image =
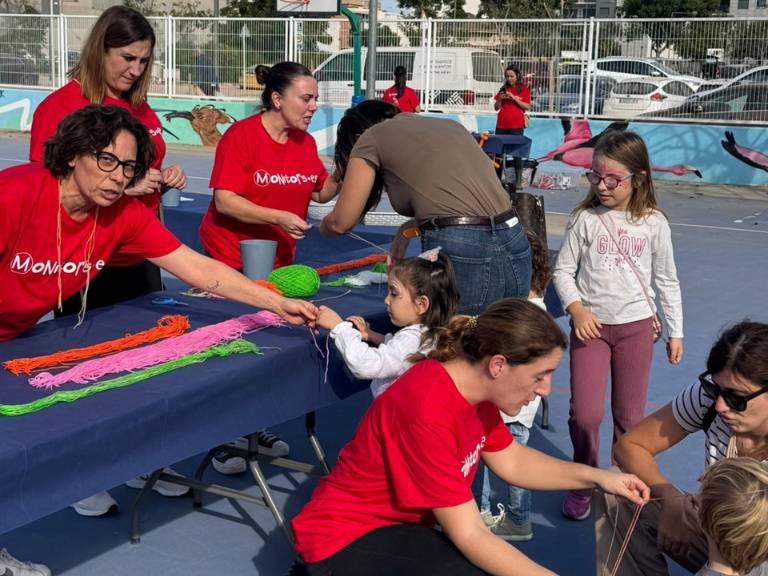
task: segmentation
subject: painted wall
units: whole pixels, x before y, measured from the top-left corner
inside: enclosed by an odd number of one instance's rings
[[[684,166],[701,172],[701,179],[691,172],[682,176],[657,172],[654,177],[735,185],[768,185],[768,130],[762,127],[735,127],[631,122],[629,128],[642,135],[648,145],[652,165],[661,168]],[[226,102],[222,101],[150,98],[149,103],[162,120],[166,143],[214,146],[229,125],[258,111],[258,102]],[[33,111],[46,95],[45,90],[0,89],[0,129],[30,130]],[[564,127],[559,119],[533,117],[526,133],[533,141],[531,156],[540,159],[563,143]],[[337,125],[344,112],[343,108],[323,107],[316,112],[309,130],[315,138],[321,155],[332,155]],[[492,131],[495,126],[495,114],[435,114],[461,123],[471,131]],[[582,167],[551,160],[540,164],[539,172],[584,171]],[[610,123],[602,120],[591,120],[580,125],[594,136],[603,131]],[[722,145],[727,141],[726,132],[731,132],[738,153],[730,154]]]

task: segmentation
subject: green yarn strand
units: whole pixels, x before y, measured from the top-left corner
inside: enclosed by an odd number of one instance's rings
[[[320,279],[316,270],[308,266],[299,264],[294,264],[275,269],[268,275],[268,280],[280,289],[284,296],[291,298],[299,298],[312,296],[316,294],[320,286]]]
[[[386,263],[382,262],[378,262],[373,266],[372,271],[374,272],[386,274],[388,273],[388,267]]]
[[[236,354],[248,353],[261,354],[259,347],[247,341],[241,339],[215,346],[201,352],[189,355],[116,378],[75,390],[59,391],[26,404],[6,405],[0,404],[0,416],[18,416],[39,411],[59,403],[69,403],[109,390],[129,386],[156,376],[197,363],[201,363],[212,357],[224,357]]]

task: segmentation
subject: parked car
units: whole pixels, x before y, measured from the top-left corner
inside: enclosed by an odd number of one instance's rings
[[[767,122],[768,118],[768,84],[747,84],[731,87],[702,96],[694,101],[687,101],[679,107],[641,115],[668,118],[707,120],[734,120]]]
[[[604,103],[603,115],[618,118],[627,118],[650,112],[654,112],[677,107],[685,103],[687,97],[693,94],[693,89],[687,84],[677,79],[650,77],[618,82]]]
[[[551,94],[545,91],[539,92],[532,101],[531,112],[544,112],[579,115],[583,113],[586,94],[586,79],[580,75],[560,75],[558,79],[557,92]],[[616,83],[613,79],[605,77],[596,77],[592,92],[594,96],[594,114],[602,114],[604,102],[613,87]]]
[[[635,79],[639,77],[648,77],[667,78],[679,80],[689,85],[695,91],[704,82],[703,78],[681,74],[667,66],[652,59],[625,57],[608,57],[606,58],[598,58],[590,63],[591,70],[599,77],[609,77],[619,82],[625,80]]]
[[[34,60],[30,58],[12,54],[0,54],[0,84],[8,84],[34,86],[38,84],[39,77]]]
[[[768,66],[759,66],[746,71],[730,80],[725,80],[709,82],[701,86],[698,91],[688,99],[694,100],[706,94],[710,94],[717,90],[723,90],[730,87],[753,83],[768,83]]]
[[[430,52],[430,64],[431,78],[429,87],[434,104],[449,107],[458,107],[477,104],[491,110],[493,98],[504,82],[504,69],[502,60],[498,53],[489,50],[469,48],[436,48]],[[427,51],[420,48],[404,47],[387,47],[376,50],[376,93],[380,95],[393,84],[393,72],[396,66],[401,65],[408,71],[407,84],[419,94],[427,88],[424,84]],[[325,103],[340,103],[348,105],[353,95],[353,53],[351,49],[344,49],[323,61],[314,71],[321,101]],[[367,78],[367,66],[363,64],[362,88],[365,89]],[[364,48],[362,60],[366,60],[366,52]]]

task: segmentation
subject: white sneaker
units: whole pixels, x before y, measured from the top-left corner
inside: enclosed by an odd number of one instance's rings
[[[278,437],[267,430],[263,430],[257,433],[258,449],[259,453],[269,456],[276,457],[284,457],[288,455],[290,450],[289,445]],[[222,474],[229,475],[238,474],[244,472],[247,467],[246,461],[243,457],[231,455],[225,451],[220,451],[213,457],[212,464],[215,470]],[[246,450],[248,449],[248,441],[244,436],[233,441],[227,444]]]
[[[168,497],[176,497],[185,495],[189,491],[189,487],[187,486],[166,481],[160,479],[153,485],[152,489],[162,495]],[[125,482],[126,486],[137,489],[143,488],[151,475],[146,474]],[[182,477],[181,475],[169,467],[164,467],[163,472],[170,475]]]
[[[117,508],[118,504],[107,491],[103,491],[70,505],[80,515],[90,517],[95,517],[107,514],[113,507]]]
[[[0,576],[51,576],[51,571],[47,566],[30,562],[22,562],[11,556],[5,548],[0,551],[0,570],[4,570]]]

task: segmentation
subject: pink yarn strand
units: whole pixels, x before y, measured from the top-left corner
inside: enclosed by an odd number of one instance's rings
[[[29,379],[29,383],[36,388],[54,389],[67,382],[83,384],[97,380],[107,374],[134,371],[201,352],[221,343],[237,339],[243,335],[269,327],[283,326],[283,321],[277,314],[267,311],[240,316],[217,324],[206,326],[179,336],[136,349],[126,350],[110,356],[89,360],[57,374],[43,372]]]
[[[610,576],[616,576],[618,572],[620,564],[628,547],[630,539],[635,529],[641,513],[644,504],[637,504],[634,514],[629,526],[623,543],[618,553],[614,566],[610,573]]]

